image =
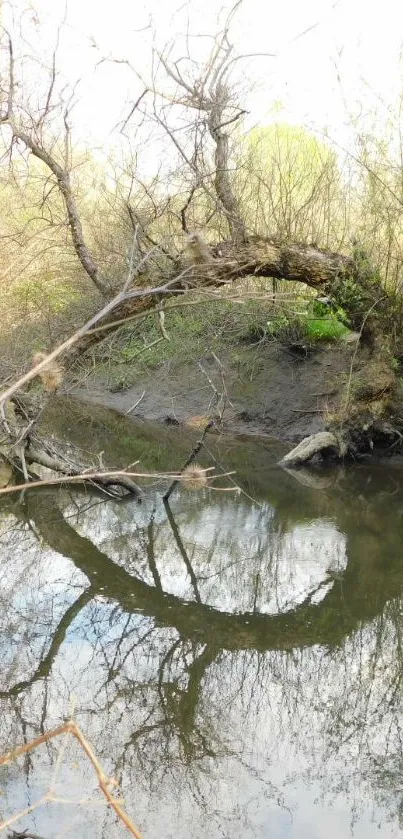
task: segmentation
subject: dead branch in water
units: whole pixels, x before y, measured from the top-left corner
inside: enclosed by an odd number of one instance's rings
[[[220,475],[207,475],[216,467],[210,467],[203,469],[199,467],[193,467],[203,473],[205,479],[202,483],[196,480],[192,481],[190,475],[186,472],[187,468],[194,459],[202,445],[202,440],[198,442],[190,457],[178,473],[167,473],[135,472],[127,470],[105,471],[85,471],[79,474],[58,476],[4,487],[0,489],[0,495],[12,494],[27,490],[67,484],[71,485],[82,483],[87,481],[95,485],[107,486],[120,485],[137,495],[143,493],[131,479],[135,478],[172,480],[168,492],[163,496],[164,500],[168,500],[169,496],[175,487],[179,484],[191,489],[196,489],[207,487],[216,491],[225,492],[239,490],[238,486],[234,487],[214,487],[210,483],[217,478],[233,476],[234,472],[225,472]]]

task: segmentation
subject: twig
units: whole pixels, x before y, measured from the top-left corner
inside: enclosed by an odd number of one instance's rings
[[[144,344],[137,352],[133,353],[130,357],[130,362],[134,359],[141,355],[141,354],[159,343],[165,339],[161,336],[148,344]],[[127,362],[122,362],[125,363]]]
[[[24,490],[61,484],[68,484],[81,483],[88,480],[94,482],[105,480],[111,480],[111,483],[115,477],[117,481],[121,479],[130,478],[137,474],[124,471],[115,471],[113,472],[84,472],[78,475],[67,475],[30,482],[0,489],[0,494],[15,493]],[[142,477],[162,477],[159,475],[142,475]]]
[[[212,381],[210,377],[203,367],[201,363],[202,362],[198,362],[198,366],[204,376],[208,382],[215,396],[215,403],[217,404],[222,396],[222,393],[219,392]]]
[[[123,293],[127,291],[132,281],[133,267],[134,255],[135,247],[137,243],[138,230],[139,226],[137,224],[134,229],[132,245],[130,255],[128,268],[127,277],[122,289]]]
[[[21,462],[24,479],[26,483],[29,483],[29,476],[27,467],[26,463],[24,446],[23,444],[19,446],[19,454]]]
[[[6,820],[0,823],[0,831],[1,831],[15,823],[25,816],[29,815],[32,812],[37,809],[44,804],[48,802],[48,796],[46,795],[39,799],[31,805],[24,810],[19,812],[13,816]]]
[[[125,119],[120,129],[120,133],[123,133],[126,127],[126,126],[134,112],[137,108],[139,105],[141,101],[148,92],[148,88],[145,88],[136,101],[133,106],[132,106],[128,115]]]
[[[176,543],[180,554],[183,560],[190,578],[192,585],[196,602],[201,603],[201,599],[198,587],[197,578],[183,542],[178,527],[167,499],[164,496],[164,505],[169,523]]]
[[[186,212],[192,200],[194,194],[197,189],[196,185],[191,188],[191,189],[188,197],[185,204],[180,211],[181,223],[182,229],[184,233],[189,233],[186,219]]]
[[[98,777],[99,785],[107,800],[118,816],[132,834],[138,839],[142,839],[142,835],[116,799],[111,794],[110,789],[113,779],[109,778],[104,772],[90,745],[75,722],[71,721],[69,724],[69,730],[81,745],[94,768]]]
[[[173,472],[162,473],[154,472],[134,472],[126,470],[105,472],[98,471],[90,472],[85,471],[77,475],[65,475],[58,477],[53,477],[45,479],[3,488],[0,489],[0,495],[16,493],[26,489],[36,489],[55,485],[80,483],[88,480],[95,483],[105,481],[117,484],[125,479],[137,478],[156,479],[170,479],[174,481],[175,485],[181,480],[182,471],[191,461],[190,459],[179,473]],[[204,430],[203,435],[214,424],[211,420]],[[139,488],[136,486],[134,491],[139,492]],[[195,456],[201,448],[194,452]],[[123,482],[121,486],[126,486]]]
[[[217,468],[221,469],[221,475],[213,476],[216,478],[228,477],[230,481],[233,485],[231,491],[236,491],[244,496],[259,507],[263,507],[263,503],[259,502],[240,487],[232,477],[233,473],[224,471],[224,467],[222,465],[215,457],[212,453],[207,447],[204,442],[203,445],[205,451],[215,464]],[[210,487],[217,490],[218,488]],[[224,490],[229,492],[229,489]]]
[[[0,412],[2,420],[2,422],[7,433],[11,438],[12,434],[11,436],[11,430],[6,417],[5,411],[5,407],[4,403],[1,403],[0,408]]]
[[[162,308],[162,307],[158,309],[158,325],[162,336],[165,340],[170,341],[170,338],[166,330],[165,325],[165,314]],[[162,306],[162,304],[159,305]]]
[[[140,404],[143,399],[145,395],[146,391],[143,391],[142,395],[140,397],[125,413],[128,414],[133,410]]]

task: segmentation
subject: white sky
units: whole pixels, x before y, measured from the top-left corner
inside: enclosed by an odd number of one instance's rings
[[[381,6],[368,0],[265,0],[244,0],[233,22],[231,34],[237,53],[266,52],[275,53],[277,57],[252,59],[235,65],[235,80],[245,94],[243,104],[250,112],[247,125],[266,124],[273,119],[273,106],[280,101],[283,106],[275,119],[328,129],[331,136],[344,144],[352,138],[349,118],[360,114],[359,127],[364,128],[367,114],[378,107],[380,126],[386,121],[382,100],[395,107],[401,88],[400,54],[403,38],[403,3],[399,0],[384,0]],[[81,77],[74,117],[75,141],[87,141],[105,151],[119,143],[116,135],[111,133],[119,118],[127,112],[126,102],[135,100],[143,87],[126,66],[107,62],[95,69],[100,57],[128,60],[145,78],[149,77],[152,37],[160,48],[173,39],[179,56],[187,27],[192,35],[215,34],[220,7],[216,0],[118,0],[67,0],[67,25],[63,30],[57,65],[71,82]],[[22,15],[31,42],[41,58],[52,51],[57,24],[64,16],[65,0],[32,0],[30,11]],[[27,8],[27,0],[9,0],[4,9],[5,23],[11,6],[16,21]],[[210,44],[207,38],[191,40],[197,57]],[[151,28],[139,32],[151,22]]]

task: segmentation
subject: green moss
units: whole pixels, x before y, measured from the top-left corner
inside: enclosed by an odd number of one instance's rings
[[[309,309],[313,307],[308,307],[307,312],[292,318],[283,316],[272,321],[268,322],[268,333],[281,342],[287,344],[302,342],[313,344],[323,341],[336,341],[340,339],[349,332],[348,328],[334,315],[330,313],[322,317],[315,317],[310,315]]]

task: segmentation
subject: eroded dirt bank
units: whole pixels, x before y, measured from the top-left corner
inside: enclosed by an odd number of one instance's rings
[[[294,443],[325,428],[333,414],[343,401],[351,369],[364,371],[367,359],[365,349],[354,355],[354,349],[345,344],[323,345],[308,354],[288,349],[278,344],[271,343],[257,351],[252,347],[242,350],[249,355],[249,365],[241,364],[239,354],[229,353],[218,358],[211,353],[193,362],[176,364],[168,363],[152,369],[127,388],[111,388],[100,375],[87,379],[86,386],[71,387],[68,392],[78,400],[111,408],[130,417],[177,425],[188,424],[197,426],[199,418],[213,415],[223,409],[223,430],[233,433],[273,436],[280,440]]]

